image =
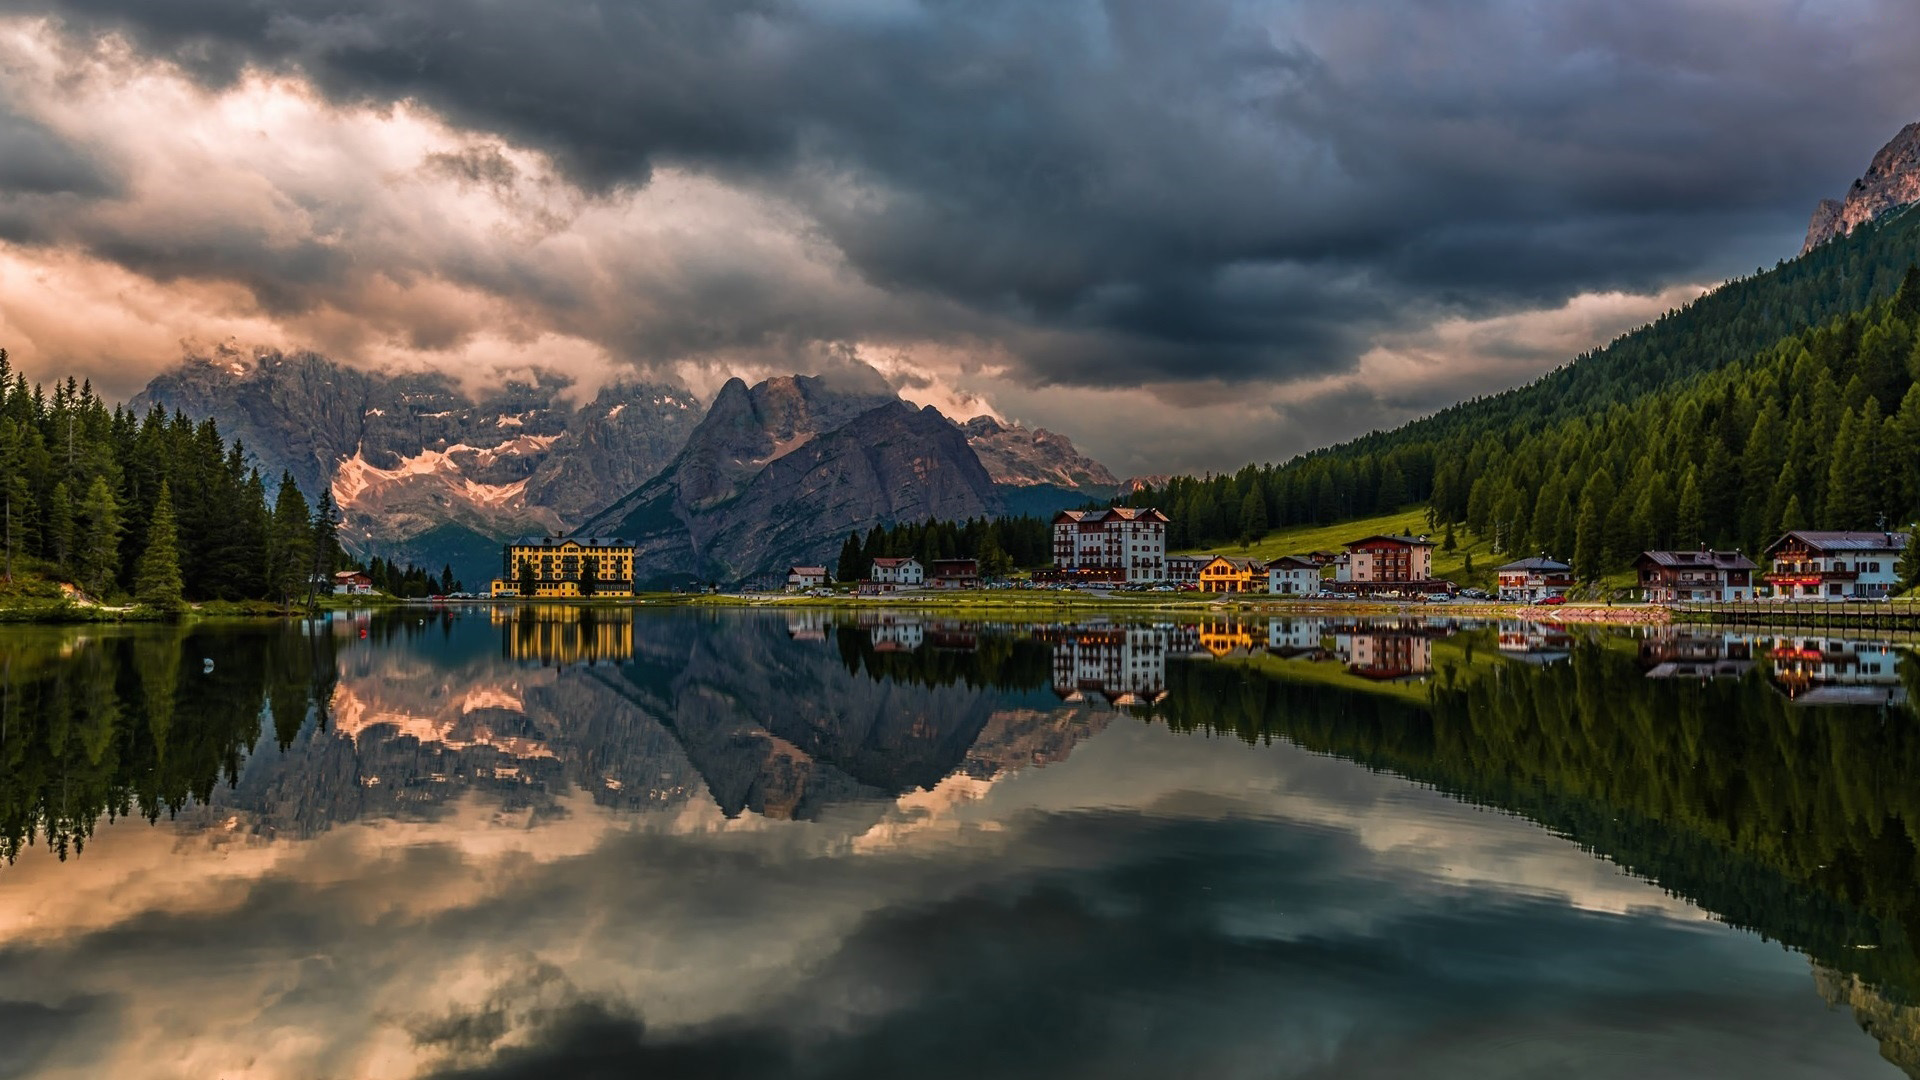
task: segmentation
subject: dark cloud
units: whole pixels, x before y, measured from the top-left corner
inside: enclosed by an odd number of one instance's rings
[[[1425,5],[1143,0],[902,0],[896,3],[427,0],[401,5],[362,0],[5,0],[5,9],[51,13],[77,34],[117,30],[217,86],[251,66],[303,74],[338,103],[424,102],[458,124],[549,152],[572,181],[599,195],[646,185],[665,164],[692,169],[797,206],[869,284],[914,302],[875,323],[897,334],[1006,341],[1028,381],[1121,386],[1154,380],[1279,378],[1343,369],[1379,330],[1557,302],[1584,290],[1651,288],[1738,273],[1793,249],[1815,197],[1837,191],[1920,105],[1920,71],[1910,61],[1920,10],[1894,0],[1861,0],[1815,11],[1794,0],[1732,6],[1716,1],[1593,0],[1546,6],[1509,0],[1457,0]],[[712,308],[695,327],[595,331],[626,354],[858,333],[858,317],[820,317],[784,293],[737,276],[689,290]],[[505,160],[482,153],[438,164],[479,184],[513,176]],[[220,260],[180,251],[193,272],[224,273]],[[457,270],[505,288],[511,275],[472,266]],[[297,293],[319,268],[302,262],[284,288]],[[277,307],[299,303],[251,280]],[[157,272],[136,244],[128,258]]]

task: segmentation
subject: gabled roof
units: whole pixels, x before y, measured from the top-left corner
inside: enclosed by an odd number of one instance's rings
[[[1571,570],[1570,565],[1541,556],[1536,556],[1523,559],[1498,567],[1496,572],[1505,571],[1534,570],[1552,572],[1566,572]]]
[[[1292,570],[1319,570],[1320,566],[1305,556],[1287,555],[1269,564],[1269,569]]]
[[[918,561],[911,557],[884,557],[872,559],[873,566],[880,566],[892,568],[902,566],[908,563],[918,565]]]
[[[1425,538],[1404,535],[1384,534],[1376,534],[1347,542],[1345,546],[1350,549],[1376,541],[1385,541],[1409,546],[1424,547],[1432,547],[1437,546],[1434,542]]]
[[[1096,522],[1110,520],[1168,522],[1167,516],[1156,508],[1107,507],[1094,510],[1062,510],[1053,520],[1053,525],[1084,522]]]
[[[1910,534],[1878,530],[1860,531],[1793,530],[1783,535],[1766,549],[1766,554],[1770,555],[1790,539],[1798,539],[1811,550],[1826,552],[1903,550],[1907,545]]]
[[[1636,566],[1647,561],[1658,566],[1672,568],[1701,568],[1725,570],[1748,570],[1757,569],[1756,564],[1738,551],[1694,550],[1677,551],[1644,551],[1636,561]]]
[[[826,568],[822,566],[792,566],[789,571],[789,575],[812,576],[826,576]]]
[[[516,547],[534,547],[557,548],[569,543],[584,547],[619,547],[630,548],[634,546],[630,541],[615,537],[601,537],[581,536],[571,537],[529,536],[515,539],[510,544]]]
[[[1258,572],[1265,568],[1259,560],[1243,557],[1235,557],[1216,555],[1208,561],[1208,565],[1223,561],[1231,565],[1234,570],[1244,572]]]

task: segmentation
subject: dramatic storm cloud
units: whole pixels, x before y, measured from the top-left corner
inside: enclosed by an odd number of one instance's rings
[[[0,110],[0,328],[27,357],[130,380],[177,355],[181,341],[318,347],[352,363],[488,370],[541,363],[587,377],[632,363],[711,387],[723,374],[808,369],[850,350],[934,398],[967,399],[1066,431],[1123,469],[1209,467],[1283,454],[1533,375],[1725,277],[1793,252],[1815,198],[1837,192],[1920,106],[1920,11],[1896,0],[1501,3],[1094,2],[434,0],[398,5],[359,0],[4,0]],[[1390,387],[1366,373],[1413,373]]]

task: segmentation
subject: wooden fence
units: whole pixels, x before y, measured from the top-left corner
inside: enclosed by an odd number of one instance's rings
[[[1814,629],[1869,629],[1893,633],[1920,634],[1920,602],[1903,600],[1899,601],[1787,602],[1766,601],[1689,603],[1672,605],[1675,622],[1697,622],[1751,626],[1785,626]]]

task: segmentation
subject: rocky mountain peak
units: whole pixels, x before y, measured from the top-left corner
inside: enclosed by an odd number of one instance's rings
[[[1081,453],[1068,438],[1042,428],[1030,430],[1016,423],[1009,424],[983,414],[958,425],[995,483],[1023,487],[1047,485],[1076,490],[1112,488],[1119,482],[1103,464]]]
[[[1920,202],[1920,121],[1908,125],[1874,156],[1865,174],[1853,183],[1844,201],[1822,200],[1813,213],[1802,254],[1832,239],[1849,234],[1852,230],[1891,211]]]

